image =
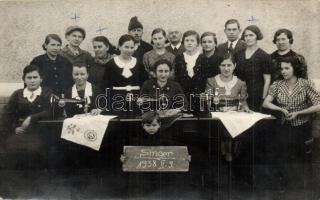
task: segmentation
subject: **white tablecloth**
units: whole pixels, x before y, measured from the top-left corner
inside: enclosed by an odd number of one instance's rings
[[[211,112],[211,117],[220,119],[223,124],[233,138],[239,135],[248,129],[252,126],[257,122],[262,119],[271,117],[271,115],[267,115],[260,113],[256,112],[250,113],[240,112],[231,111],[227,112]]]

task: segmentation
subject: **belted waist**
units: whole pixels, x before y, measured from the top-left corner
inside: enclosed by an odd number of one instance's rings
[[[111,89],[115,90],[122,90],[127,91],[140,90],[140,86],[134,86],[126,85],[128,86],[124,86],[114,87]]]

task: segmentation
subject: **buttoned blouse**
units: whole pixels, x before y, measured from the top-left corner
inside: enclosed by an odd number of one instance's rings
[[[282,108],[286,109],[289,113],[293,112],[297,112],[305,109],[313,105],[320,105],[320,92],[316,91],[312,84],[309,80],[298,78],[298,79],[291,93],[290,94],[289,88],[285,80],[275,81],[271,86],[268,94],[276,100],[276,104]],[[298,126],[303,124],[309,121],[311,116],[312,115],[298,115],[296,119],[289,121],[292,126]]]
[[[72,76],[72,63],[70,62],[65,58],[59,55],[57,56],[55,60],[51,60],[47,55],[48,54],[44,54],[34,58],[31,62],[31,64],[38,66],[40,73],[42,76],[42,81],[41,86],[50,88],[54,94],[60,96],[62,92],[63,93],[70,87],[71,87],[74,82]]]

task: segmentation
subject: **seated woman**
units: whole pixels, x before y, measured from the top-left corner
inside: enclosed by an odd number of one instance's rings
[[[244,111],[250,111],[246,101],[247,93],[246,87],[246,83],[241,80],[233,74],[236,67],[234,58],[232,54],[227,53],[224,56],[222,61],[219,66],[220,70],[220,74],[208,79],[206,87],[206,92],[212,95],[219,100],[217,107],[219,111],[227,111],[231,110],[236,111],[239,109],[239,105],[243,107],[240,108]]]
[[[90,64],[88,81],[93,84],[98,85],[100,85],[102,81],[103,76],[106,66],[107,62],[111,60],[115,56],[116,50],[106,37],[102,36],[96,36],[92,41],[93,48],[94,50],[95,56],[93,60],[93,63]]]
[[[7,154],[8,154],[7,159],[9,167],[28,167],[27,165],[33,165],[34,163],[41,164],[38,162],[44,161],[43,158],[44,154],[42,149],[43,145],[41,138],[40,130],[37,124],[38,120],[49,118],[50,100],[52,94],[50,89],[40,86],[42,79],[37,66],[33,65],[29,65],[24,68],[22,78],[26,87],[23,89],[19,89],[12,94],[9,101],[4,110],[2,119],[4,128],[7,136],[6,142],[5,142]],[[26,165],[21,165],[22,163]]]
[[[119,41],[119,45],[120,55],[115,57],[109,61],[106,65],[102,83],[100,87],[103,91],[108,97],[110,107],[108,107],[110,113],[119,114],[119,115],[124,114],[134,113],[134,109],[132,108],[134,99],[133,98],[134,95],[138,96],[140,88],[143,83],[148,77],[147,73],[141,65],[136,58],[132,57],[134,50],[134,38],[130,35],[125,34],[120,37]]]
[[[283,181],[287,180],[290,177],[295,177],[303,172],[303,168],[301,168],[297,171],[291,171],[294,169],[288,166],[298,165],[302,167],[307,155],[311,153],[311,148],[306,144],[310,143],[311,135],[311,114],[320,111],[320,93],[313,87],[311,82],[303,78],[305,72],[305,68],[298,57],[295,56],[291,57],[282,58],[281,65],[281,70],[282,80],[275,81],[270,88],[267,96],[263,103],[263,107],[282,113],[281,118],[275,128],[274,140],[272,148],[273,152],[277,152],[276,158],[273,158],[277,163],[280,168],[277,169],[277,176]],[[301,182],[302,180],[297,180],[297,182]]]
[[[224,56],[222,61],[219,66],[220,70],[220,74],[219,74],[214,77],[208,79],[207,82],[206,89],[207,93],[214,94],[213,100],[216,105],[216,109],[223,111],[227,111],[231,110],[236,111],[240,109],[246,112],[250,112],[249,108],[246,101],[247,92],[246,89],[246,84],[235,76],[233,73],[235,69],[235,62],[234,57],[228,53],[224,55]],[[222,141],[221,145],[222,155],[224,155],[226,161],[232,161],[232,145],[236,144],[227,136],[226,141]],[[241,106],[241,108],[238,107]]]
[[[42,79],[41,86],[50,88],[54,94],[60,97],[62,93],[64,93],[67,88],[71,87],[73,83],[72,76],[72,63],[66,58],[62,57],[59,53],[61,49],[62,40],[58,35],[54,34],[50,34],[46,36],[45,41],[42,47],[46,52],[45,54],[35,57],[31,62],[32,65],[37,65],[42,75]]]
[[[89,112],[94,115],[100,114],[103,110],[98,109],[96,103],[96,99],[97,97],[100,93],[99,87],[96,86],[87,81],[89,76],[88,74],[88,70],[86,64],[82,64],[80,63],[78,64],[74,64],[72,73],[73,79],[75,83],[72,87],[67,90],[65,96],[66,99],[76,99],[80,101],[82,101],[82,103],[69,103],[62,99],[60,100],[59,104],[66,104],[65,107],[66,113],[68,117],[71,117],[76,114],[88,113]]]
[[[170,79],[169,78],[172,71],[172,67],[170,61],[163,59],[161,59],[154,64],[154,73],[157,79],[151,79],[146,81],[143,85],[140,92],[140,98],[138,99],[138,103],[143,106],[140,108],[144,111],[149,109],[154,110],[181,109],[187,108],[187,102],[184,94],[180,84]],[[151,102],[155,102],[155,105],[151,103]],[[142,103],[147,103],[146,106]]]

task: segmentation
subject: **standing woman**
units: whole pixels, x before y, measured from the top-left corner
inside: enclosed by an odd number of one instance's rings
[[[93,39],[92,43],[95,55],[94,59],[92,64],[90,64],[88,81],[96,85],[100,85],[102,81],[103,76],[106,66],[107,62],[111,60],[115,55],[115,48],[112,46],[107,38],[103,36],[98,36]]]
[[[200,39],[199,34],[193,30],[188,31],[184,32],[182,42],[186,50],[183,54],[178,55],[175,60],[176,67],[175,68],[175,79],[182,87],[187,98],[190,98],[190,93],[195,95],[200,93],[202,88],[199,88],[199,83],[200,69],[196,66],[196,62],[200,54],[198,50]],[[197,107],[193,101],[190,101],[190,105]],[[206,82],[203,79],[202,82]]]
[[[287,29],[284,28],[277,30],[274,35],[273,43],[277,45],[277,50],[275,51],[270,55],[273,63],[273,67],[271,80],[272,82],[281,78],[281,68],[280,63],[282,58],[293,56],[297,56],[299,59],[302,65],[305,69],[304,71],[305,75],[303,76],[307,77],[307,65],[304,57],[300,54],[292,50],[292,46],[293,42],[294,41],[292,32]]]
[[[140,87],[147,78],[148,76],[146,72],[143,67],[139,66],[139,63],[136,58],[132,56],[134,52],[134,39],[131,35],[125,34],[120,37],[118,45],[119,45],[120,55],[115,57],[109,61],[106,65],[102,83],[101,88],[103,92],[107,92],[106,89],[110,92],[107,94],[110,95],[111,102],[116,101],[114,95],[118,94],[122,94],[125,99],[129,93],[139,94]]]
[[[72,74],[72,63],[65,58],[59,55],[61,48],[62,41],[58,35],[54,34],[50,34],[46,36],[44,44],[42,46],[46,53],[42,55],[35,57],[31,62],[32,65],[38,66],[40,74],[42,74],[42,79],[41,86],[50,88],[56,96],[60,96],[68,88],[73,85]]]
[[[208,78],[213,77],[220,73],[219,66],[222,61],[222,60],[221,56],[218,56],[217,47],[217,41],[216,34],[212,32],[206,32],[202,34],[200,39],[203,50],[203,53],[198,57],[196,65],[200,72],[198,76],[197,76],[199,80],[197,81],[199,84],[199,88],[200,92],[203,92],[205,88],[205,82]]]
[[[277,153],[275,160],[276,160],[280,168],[277,175],[284,181],[291,177],[299,177],[298,175],[304,173],[303,168],[298,168],[298,171],[292,171],[294,165],[303,166],[307,155],[311,153],[310,140],[312,138],[311,133],[311,114],[320,111],[320,93],[316,91],[311,82],[305,78],[305,68],[297,56],[283,58],[281,62],[281,70],[282,80],[275,81],[270,87],[268,95],[264,101],[263,107],[282,113],[281,118],[275,128],[274,145],[273,151]],[[294,182],[303,182],[303,180],[297,180]]]
[[[248,104],[250,109],[256,112],[260,111],[263,101],[267,94],[271,79],[270,73],[272,65],[271,58],[265,51],[258,47],[257,41],[263,39],[263,35],[258,27],[254,25],[249,25],[251,26],[246,27],[242,35],[241,39],[245,41],[247,45],[246,49],[238,54],[236,64],[237,62],[237,68],[236,73],[241,80],[245,81],[247,85],[248,97]]]
[[[152,39],[151,44],[153,44],[153,50],[150,51],[144,54],[143,61],[144,66],[150,77],[155,78],[154,69],[154,63],[162,59],[168,60],[171,64],[171,66],[174,66],[175,55],[174,54],[167,51],[165,44],[166,40],[166,33],[163,29],[159,28],[157,28],[152,31]],[[173,74],[171,73],[171,78]]]
[[[2,118],[3,123],[7,137],[6,144],[6,148],[8,155],[8,159],[7,159],[9,166],[14,167],[20,166],[24,168],[35,163],[39,164],[43,155],[43,143],[41,139],[41,135],[39,132],[39,128],[36,123],[42,119],[47,119],[49,116],[50,103],[49,102],[52,94],[50,89],[40,86],[42,80],[39,68],[34,65],[29,65],[24,68],[22,78],[26,87],[23,89],[19,89],[12,94],[4,110]],[[19,165],[23,163],[26,165]]]

